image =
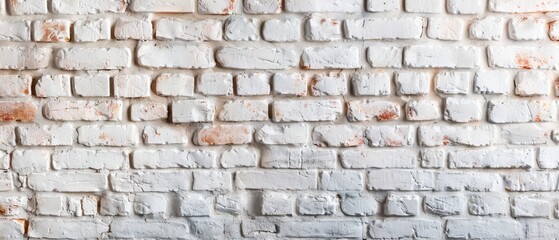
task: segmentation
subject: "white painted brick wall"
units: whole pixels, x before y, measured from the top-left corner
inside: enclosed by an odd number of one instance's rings
[[[0,0],[0,239],[559,239],[559,147],[558,108],[559,86],[559,0]]]

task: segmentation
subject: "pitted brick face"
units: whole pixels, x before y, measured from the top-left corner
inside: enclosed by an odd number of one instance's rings
[[[559,72],[559,0],[0,0],[0,239],[464,239],[559,239],[559,184],[559,133],[558,122]]]

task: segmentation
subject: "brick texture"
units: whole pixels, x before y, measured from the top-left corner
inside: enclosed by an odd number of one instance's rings
[[[559,74],[559,0],[0,0],[0,239],[559,239],[559,133],[558,120]]]

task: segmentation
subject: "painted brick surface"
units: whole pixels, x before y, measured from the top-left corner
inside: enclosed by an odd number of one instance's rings
[[[558,123],[559,72],[559,0],[0,0],[0,239],[559,239],[559,131]]]

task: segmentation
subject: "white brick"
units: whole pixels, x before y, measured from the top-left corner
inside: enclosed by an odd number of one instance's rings
[[[16,42],[31,41],[31,23],[28,21],[0,21],[0,28],[4,29],[0,39],[2,41],[12,41]]]
[[[319,74],[315,75],[311,81],[311,92],[313,96],[336,96],[345,95],[347,91],[347,79],[345,75],[341,74],[334,74]]]
[[[357,96],[388,96],[391,92],[391,77],[386,73],[380,72],[378,73],[358,73],[353,75],[351,79],[352,84],[353,94]]]
[[[194,179],[193,186],[193,190],[206,191],[222,192],[226,192],[231,191],[232,187],[232,178],[231,173],[227,172],[215,171],[206,171],[202,172],[193,172]]]
[[[225,102],[222,108],[218,114],[218,119],[222,121],[232,121],[236,122],[247,121],[264,121],[269,120],[268,113],[269,106],[267,100],[237,100],[235,101],[229,101]]]
[[[63,121],[77,121],[81,120],[86,121],[117,121],[122,119],[122,101],[108,100],[88,101],[80,100],[78,101],[49,101],[44,107],[43,111],[44,117],[50,120]]]
[[[48,171],[50,167],[50,159],[51,155],[49,151],[41,150],[17,150],[12,153],[12,170],[17,173],[25,176],[29,175],[33,173],[43,173]]]
[[[149,195],[145,194],[137,194],[134,199],[133,206],[134,212],[139,215],[159,216],[163,216],[167,209],[167,204],[168,206],[167,200],[164,195],[150,193]]]
[[[169,97],[189,97],[194,95],[194,89],[195,81],[193,76],[186,74],[181,74],[163,73],[158,76],[156,80],[155,91],[157,95]]]
[[[417,68],[479,68],[481,52],[479,48],[475,47],[440,45],[417,45],[415,46],[406,47],[404,54],[404,65],[408,67]]]
[[[384,214],[388,216],[393,216],[406,217],[417,216],[419,212],[419,206],[420,200],[418,195],[414,194],[391,194],[387,196],[384,208]]]
[[[489,146],[495,143],[497,139],[497,127],[490,125],[460,126],[449,126],[425,125],[423,126],[419,126],[419,144],[422,146],[436,146],[459,145],[480,147],[481,146]]]
[[[129,6],[129,10],[135,12],[151,12],[174,13],[190,13],[194,12],[196,7],[195,0],[132,0]]]
[[[211,68],[215,66],[215,62],[213,58],[213,50],[209,47],[200,45],[198,46],[185,44],[180,42],[158,43],[150,42],[140,43],[136,51],[137,61],[140,66],[151,68],[169,68],[192,69]],[[192,56],[188,58],[184,58],[184,56]]]
[[[156,30],[155,34],[157,39],[162,40],[174,40],[197,41],[221,41],[223,34],[223,27],[221,21],[209,20],[189,20],[165,18],[162,18],[157,21],[155,28]]]
[[[501,132],[502,136],[506,143],[513,145],[531,145],[546,144],[549,138],[550,132],[546,127],[539,126],[538,124],[518,124],[514,125],[508,126],[503,127]]]
[[[543,19],[534,18],[530,17],[516,17],[509,20],[508,29],[509,37],[513,40],[539,40],[548,39],[548,22]]]
[[[413,152],[404,150],[347,150],[339,152],[340,162],[344,168],[356,169],[377,168],[411,168],[415,167],[417,158]]]
[[[333,47],[326,47],[306,48],[303,53],[301,65],[303,69],[354,69],[361,68],[360,53],[360,49],[354,46],[348,47],[335,46]]]
[[[344,31],[347,38],[355,40],[370,40],[393,39],[417,39],[421,37],[423,30],[424,19],[419,17],[413,18],[409,17],[403,18],[373,18],[353,20],[344,20]]]
[[[507,215],[510,211],[509,206],[508,197],[501,195],[477,194],[471,196],[468,201],[468,209],[470,214],[476,216],[502,216]]]
[[[270,75],[265,73],[252,73],[250,74],[241,74],[236,76],[236,94],[240,96],[250,96],[269,95],[271,91],[270,88]]]
[[[43,75],[35,86],[36,97],[64,97],[71,96],[71,90],[70,75]]]
[[[407,12],[416,13],[439,13],[443,12],[444,6],[444,0],[405,0],[405,9]]]
[[[36,125],[30,126],[19,126],[17,129],[19,143],[25,146],[68,146],[73,144],[74,138],[74,127],[70,124],[64,124],[60,125],[46,125],[40,126]]]
[[[3,86],[0,89],[0,97],[12,97],[29,96],[31,93],[32,77],[29,75],[0,75],[0,84]]]
[[[101,192],[106,190],[107,186],[107,175],[99,173],[86,173],[66,172],[64,173],[35,173],[28,176],[28,185],[30,189],[37,191],[52,192]]]
[[[44,14],[48,13],[48,1],[46,0],[16,0],[14,1],[9,1],[8,3],[8,7],[10,14],[15,15],[25,15]]]
[[[186,135],[186,130],[179,127],[155,126],[146,126],[143,130],[142,137],[145,144],[165,145],[180,144],[187,144]]]
[[[278,95],[297,96],[307,96],[307,81],[304,76],[298,73],[276,73],[273,77],[273,86],[274,94]]]
[[[43,69],[47,67],[50,62],[52,49],[46,48],[22,47],[0,47],[0,55],[4,57],[0,61],[0,69],[9,70],[32,70]]]
[[[388,190],[411,191],[430,191],[435,189],[435,176],[432,172],[408,170],[373,170],[368,172],[367,177],[367,189],[372,190]]]
[[[110,175],[112,189],[117,192],[159,192],[182,191],[189,190],[192,183],[192,174],[189,172],[176,171],[170,172],[142,171],[144,172],[112,172]]]
[[[172,107],[172,122],[175,123],[204,122],[212,122],[215,116],[215,107],[214,103],[208,100],[185,100],[181,101],[177,101],[173,102]]]
[[[459,238],[498,239],[513,239],[524,235],[521,223],[513,220],[504,219],[492,220],[482,220],[460,219],[453,219],[447,221],[445,228],[447,237],[452,238]]]
[[[256,130],[255,134],[255,138],[258,143],[269,145],[302,145],[307,143],[308,139],[308,125],[304,124],[287,124],[285,125],[264,125],[261,129]]]
[[[543,96],[548,96],[551,90],[551,79],[549,75],[544,72],[528,71],[518,72],[515,79],[515,94],[522,97]]]
[[[324,171],[321,175],[321,181],[320,185],[322,190],[331,191],[361,191],[363,188],[363,178],[360,172],[354,171]]]
[[[224,0],[198,0],[198,12],[202,14],[212,14],[225,15],[232,14],[235,10],[237,5],[236,1]]]
[[[56,238],[79,239],[95,238],[109,231],[109,225],[106,223],[98,219],[67,219],[45,218],[34,218],[30,219],[28,236],[35,238]],[[76,231],[76,229],[81,229],[80,231]],[[58,226],[55,228],[52,226]]]
[[[305,194],[297,198],[297,210],[298,214],[303,215],[317,216],[320,215],[331,215],[335,213],[335,207],[337,200],[335,195],[331,193],[326,194]]]
[[[335,100],[300,100],[296,101],[275,101],[272,105],[272,120],[275,122],[300,122],[307,121],[311,122],[318,121],[334,121],[340,116],[343,110],[342,102]]]
[[[144,220],[137,220],[122,218],[112,221],[110,226],[111,232],[111,237],[116,238],[157,238],[160,236],[165,236],[176,239],[181,238],[186,238],[189,231],[189,227],[186,223],[174,221],[167,221],[163,222],[160,220],[156,222],[147,222]]]
[[[557,187],[557,175],[553,173],[549,172],[533,172],[522,172],[512,173],[504,175],[504,179],[505,189],[508,191],[518,192],[541,191],[555,191]]]
[[[0,171],[0,191],[4,191],[3,192],[7,191],[11,191],[15,188],[14,187],[13,175],[11,171]]]
[[[57,51],[55,62],[57,67],[64,70],[100,70],[104,69],[109,70],[126,68],[130,66],[132,58],[132,54],[129,48],[63,48]]]
[[[430,238],[443,239],[443,224],[440,222],[435,220],[419,219],[394,219],[392,220],[373,220],[369,229],[369,235],[378,239],[388,239],[393,238],[393,239],[420,238]]]
[[[33,22],[33,40],[41,42],[69,42],[71,33],[70,34],[71,28],[70,30],[71,22],[64,19],[52,19],[50,20],[38,20]]]
[[[52,12],[56,14],[71,14],[75,15],[80,14],[89,14],[112,13],[123,13],[126,9],[128,4],[125,1],[124,3],[120,0],[101,0],[94,2],[87,0],[52,0],[51,4]]]
[[[373,68],[401,68],[403,59],[403,48],[397,47],[380,47],[372,46],[367,49],[367,59]]]
[[[495,68],[527,69],[535,69],[554,70],[559,69],[559,59],[555,59],[556,54],[559,54],[559,47],[555,46],[547,46],[488,46],[488,62],[490,67]]]
[[[282,10],[282,1],[280,0],[245,0],[247,1],[243,1],[243,6],[244,12],[251,14],[271,14],[280,13]]]
[[[469,32],[470,38],[477,40],[501,40],[503,35],[504,18],[498,17],[493,17],[489,16],[481,19],[474,19],[469,28]]]
[[[532,168],[535,155],[534,151],[527,149],[505,149],[503,150],[463,150],[451,151],[449,155],[449,168]]]
[[[428,121],[437,120],[441,118],[441,108],[438,102],[427,100],[419,100],[417,101],[411,101],[407,103],[405,107],[406,115],[406,119],[409,121]]]
[[[550,23],[549,28],[549,36],[551,40],[555,41],[559,41],[559,21],[554,21]]]
[[[129,39],[140,40],[151,40],[153,37],[153,29],[152,24],[150,19],[145,20],[141,19],[123,19],[121,18],[116,21],[114,28],[114,35],[116,39],[123,40]]]
[[[496,100],[494,101],[490,101],[488,107],[488,120],[493,123],[515,123],[538,122],[545,122],[554,121],[556,118],[556,107],[554,102],[551,102],[539,100],[526,101],[516,100],[506,100],[500,101]]]
[[[106,97],[110,96],[110,76],[106,74],[101,74],[97,75],[93,75],[73,76],[73,91],[75,95],[83,97]]]
[[[460,215],[464,206],[463,196],[453,195],[448,196],[426,196],[424,202],[424,208],[425,212],[441,216],[451,216]]]
[[[423,72],[397,72],[395,75],[395,79],[397,90],[397,95],[427,95],[430,90],[430,77],[427,73]]]
[[[342,1],[336,0],[285,0],[285,10],[288,12],[298,13],[311,12],[361,12],[363,9],[363,5],[362,1],[356,0],[346,0]]]
[[[300,148],[276,147],[269,147],[264,149],[262,155],[261,166],[264,168],[293,169],[331,169],[335,167],[336,161],[336,154],[331,150],[318,149]]]
[[[218,125],[206,126],[198,129],[195,134],[193,138],[193,143],[200,146],[219,145],[237,145],[248,144],[252,142],[253,138],[253,129],[251,125]]]
[[[453,95],[457,94],[461,95],[465,95],[469,93],[471,88],[471,76],[469,72],[441,72],[435,75],[435,90],[440,94],[444,94]]]
[[[297,238],[361,238],[363,233],[363,225],[360,221],[352,220],[320,220],[312,222],[284,222],[279,224],[279,228],[285,230],[279,233],[279,237],[284,238],[286,237]]]
[[[150,102],[145,103],[141,103],[133,104],[130,107],[130,120],[137,122],[138,121],[150,121],[163,119],[167,119],[168,113],[168,108],[167,104],[162,103]]]
[[[138,169],[156,169],[179,168],[211,168],[213,165],[216,157],[214,152],[201,150],[161,150],[157,151],[141,150],[137,150],[132,153],[132,167]]]
[[[257,41],[260,39],[259,32],[260,24],[258,20],[254,18],[247,18],[240,16],[232,16],[227,19],[224,24],[224,38],[229,41]],[[217,0],[222,1],[224,0]]]
[[[545,169],[554,169],[559,168],[559,159],[555,157],[559,152],[559,148],[555,147],[543,147],[539,148],[539,154],[537,159],[538,165],[540,168]]]
[[[442,168],[446,165],[447,159],[447,152],[443,149],[424,149],[420,151],[420,155],[421,167],[426,168],[438,169]]]
[[[76,169],[74,170],[83,169],[88,169],[101,170],[105,169],[112,170],[118,170],[127,166],[128,157],[126,152],[114,150],[101,150],[79,149],[72,149],[68,150],[56,151],[52,156],[52,160],[53,168],[57,170]]]
[[[401,4],[401,0],[367,0],[367,5],[366,10],[370,12],[388,12],[399,11],[400,9]]]
[[[211,206],[209,198],[201,194],[189,192],[185,192],[179,195],[180,208],[179,206],[179,216],[210,216],[210,208]]]
[[[396,147],[413,145],[415,137],[415,128],[410,126],[399,125],[401,126],[388,126],[368,127],[365,132],[365,134],[369,142],[369,145],[373,147]]]
[[[323,125],[321,126],[316,126],[313,131],[312,137],[314,145],[325,147],[349,147],[360,146],[365,144],[365,139],[362,128],[358,126],[342,125]]]
[[[543,0],[537,0],[528,2],[520,0],[489,0],[489,9],[494,12],[511,13],[523,13],[540,12],[559,11],[559,3],[555,2],[550,2]]]
[[[227,96],[233,94],[233,77],[230,73],[220,72],[216,72],[214,73],[204,73],[199,76],[198,81],[197,88],[197,92],[204,95],[217,96]]]
[[[341,210],[345,215],[354,216],[371,216],[378,212],[378,202],[372,197],[368,195],[364,194],[349,194],[342,197],[342,201],[340,205]]]
[[[277,192],[265,191],[262,195],[262,206],[261,210],[263,215],[268,216],[276,216],[291,215],[293,212],[293,204],[294,200],[293,197],[285,193]]]
[[[511,211],[511,215],[516,218],[519,217],[540,217],[547,218],[551,209],[549,201],[537,196],[520,196],[516,197],[512,200]]]
[[[483,113],[483,101],[479,99],[465,98],[460,98],[450,97],[446,99],[445,104],[444,116],[445,120],[453,122],[463,123],[481,121]]]
[[[294,50],[285,48],[243,47],[221,47],[216,54],[216,60],[223,68],[238,69],[269,69],[273,70],[278,69],[288,69],[297,66],[299,62],[299,55],[296,54]]]
[[[394,103],[383,101],[364,100],[362,101],[350,101],[347,103],[348,107],[347,117],[349,121],[369,121],[373,119],[377,119],[379,121],[389,121],[398,119],[400,116],[400,106]]]
[[[3,150],[9,150],[11,151],[16,144],[16,139],[15,128],[14,126],[6,125],[2,125],[4,126],[0,126],[0,149]]]
[[[74,23],[73,27],[73,31],[74,41],[79,42],[94,42],[102,40],[111,40],[111,20],[106,18],[102,19],[92,20],[79,20]]]
[[[133,146],[137,145],[138,141],[138,137],[139,133],[135,125],[89,125],[87,126],[82,126],[77,128],[78,134],[78,142],[85,146],[116,146],[120,147],[129,146]]]
[[[338,41],[342,39],[341,22],[337,20],[318,15],[310,15],[308,19],[305,22],[304,29],[305,35],[305,39],[309,41],[320,41],[318,42],[327,41]]]
[[[113,80],[114,84],[114,93],[115,97],[122,98],[134,98],[149,97],[151,90],[150,86],[151,82],[151,79],[149,75],[145,75],[120,75],[114,76]]]
[[[488,71],[480,71],[476,72],[474,80],[474,91],[481,94],[502,95],[506,95],[511,91],[512,85],[512,78],[510,74],[506,71],[496,70],[492,70]]]
[[[244,147],[237,148],[232,148],[221,153],[219,160],[221,167],[226,168],[234,168],[251,167],[255,167],[257,164],[257,151],[253,149]]]
[[[483,12],[485,10],[486,6],[484,1],[482,0],[447,0],[447,12],[451,14],[479,14]]]
[[[465,24],[462,20],[457,18],[435,17],[430,17],[428,20],[427,36],[432,39],[444,40],[457,41],[462,40],[464,34],[465,28]]]
[[[301,24],[299,20],[294,18],[288,18],[284,20],[273,19],[265,21],[262,28],[262,36],[264,40],[272,42],[295,42],[300,40],[301,36]]]
[[[317,188],[317,184],[318,174],[313,171],[281,171],[276,170],[272,171],[237,171],[235,180],[237,188],[241,189],[268,190],[308,190]]]

